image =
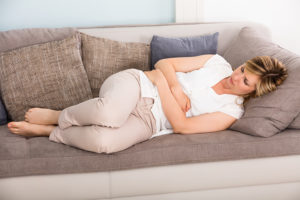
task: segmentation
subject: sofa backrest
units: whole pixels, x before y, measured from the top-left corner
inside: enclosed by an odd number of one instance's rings
[[[78,28],[79,31],[94,36],[108,38],[114,40],[126,42],[141,42],[150,44],[153,35],[156,35],[168,37],[175,37],[194,36],[214,33],[219,32],[218,48],[217,53],[223,55],[229,44],[237,37],[239,32],[243,27],[248,26],[253,27],[262,33],[267,38],[271,39],[271,33],[270,29],[266,26],[262,24],[254,22],[247,21],[243,22],[225,22],[203,23],[181,23],[171,24],[149,25],[132,25],[124,26],[125,25],[118,26],[106,26],[86,28]]]

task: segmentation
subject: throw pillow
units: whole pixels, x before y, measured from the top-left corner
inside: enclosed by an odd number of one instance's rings
[[[109,39],[105,38],[96,37],[81,33],[82,47],[82,57],[83,63],[87,73],[91,88],[92,92],[94,98],[99,96],[99,91],[102,84],[107,77],[113,74],[126,69],[133,68],[139,69],[144,71],[146,70],[150,70],[150,45],[145,43],[131,42],[122,42]]]
[[[29,108],[36,107],[41,107],[60,110],[92,98],[91,92],[87,76],[81,60],[80,47],[80,35],[77,34],[65,39],[25,47],[0,53],[0,83],[3,100],[11,119],[15,121],[23,121],[25,114]]]
[[[26,29],[12,30],[0,32],[0,52],[6,51],[22,47],[29,46],[35,44],[43,43],[52,41],[56,40],[60,40],[75,34],[76,29],[72,28],[29,28],[31,29]],[[12,120],[7,115],[7,113],[0,93],[0,125],[6,124],[7,122]]]
[[[196,56],[204,54],[217,54],[218,39],[219,33],[217,32],[211,35],[207,35],[188,37],[170,38],[154,35],[152,39],[150,44],[151,50],[151,69],[154,69],[154,66],[160,59],[176,57],[189,57]]]
[[[255,136],[268,137],[272,136],[282,131],[289,126],[289,125],[299,113],[300,109],[300,94],[299,90],[300,86],[300,57],[265,38],[257,31],[250,27],[243,27],[240,32],[237,39],[231,44],[224,54],[224,58],[235,68],[236,68],[248,60],[256,56],[260,56],[265,55],[274,57],[285,64],[288,69],[288,77],[275,91],[258,98],[251,99],[247,105],[246,104],[244,115],[231,126],[230,129],[238,131]]]

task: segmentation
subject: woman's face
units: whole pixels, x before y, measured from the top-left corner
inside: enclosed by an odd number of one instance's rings
[[[258,75],[252,74],[245,69],[245,63],[234,70],[230,77],[227,79],[227,83],[230,88],[235,94],[240,95],[247,94],[252,92],[256,89],[256,85],[260,78]]]

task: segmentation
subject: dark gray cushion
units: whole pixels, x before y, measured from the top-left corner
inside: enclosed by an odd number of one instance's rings
[[[196,56],[204,54],[216,54],[217,50],[219,33],[217,32],[211,35],[207,35],[188,37],[170,38],[154,35],[152,39],[150,44],[151,52],[151,69],[155,69],[154,68],[155,63],[161,59],[167,58],[178,57],[187,57]]]
[[[230,129],[238,131],[255,136],[268,137],[272,136],[282,131],[289,126],[289,125],[299,113],[300,109],[300,57],[265,38],[258,32],[252,28],[248,27],[244,27],[240,32],[237,39],[231,44],[224,54],[224,58],[231,64],[234,69],[253,57],[265,55],[274,57],[283,62],[288,69],[288,78],[279,86],[277,90],[259,98],[251,99],[247,105],[246,104],[244,115],[231,126]]]
[[[0,125],[6,124],[8,121],[7,112],[5,106],[4,107],[3,102],[1,98],[0,101]]]

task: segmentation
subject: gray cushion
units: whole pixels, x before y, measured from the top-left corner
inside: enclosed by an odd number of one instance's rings
[[[107,77],[113,74],[126,69],[133,68],[143,70],[150,70],[150,45],[145,43],[133,42],[123,42],[112,40],[105,38],[96,37],[81,33],[82,49],[82,57],[83,63],[87,73],[91,88],[92,92],[94,98],[99,97],[99,91],[102,84]]]
[[[76,29],[72,28],[31,28],[29,29],[23,29],[0,32],[0,52],[15,49],[22,47],[30,46],[30,45],[43,43],[52,41],[56,40],[60,40],[72,35],[74,35],[76,31]]]
[[[65,39],[24,47],[0,53],[0,84],[3,101],[12,120],[17,121],[23,121],[26,112],[29,108],[36,107],[40,107],[61,110],[65,108],[79,103],[92,98],[92,95],[86,72],[82,63],[80,51],[80,35],[77,34]]]
[[[288,128],[295,129],[300,129],[300,112],[295,118],[289,125]]]
[[[28,46],[35,44],[38,44],[52,41],[56,40],[60,40],[75,34],[76,30],[75,28],[31,28],[29,29],[23,29],[6,31],[0,32],[0,52],[1,52]],[[7,112],[2,100],[1,93],[0,95],[0,124],[4,124],[8,123],[6,122],[11,120],[9,116],[7,116]]]
[[[289,125],[299,113],[300,109],[300,78],[300,57],[265,38],[258,32],[252,28],[248,27],[244,27],[240,32],[237,39],[233,42],[224,54],[224,58],[232,65],[234,69],[242,64],[247,60],[257,56],[265,55],[274,57],[283,62],[288,69],[288,77],[283,84],[279,86],[277,90],[259,98],[251,99],[245,109],[244,115],[231,126],[230,129],[238,131],[255,136],[268,137],[272,136],[280,132],[289,126]]]
[[[187,57],[196,56],[204,54],[216,54],[217,50],[219,33],[217,31],[216,33],[209,35],[196,36],[190,37],[186,37],[170,38],[154,35],[152,39],[150,44],[151,52],[151,69],[155,69],[154,68],[155,63],[161,59],[167,58],[178,57]]]
[[[300,137],[299,130],[293,130],[289,129],[270,138],[265,138],[255,137],[238,132],[229,130],[200,134],[185,135],[179,134],[166,135],[154,138],[135,145],[122,151],[110,154],[101,153],[101,154],[86,151],[59,143],[49,141],[48,137],[36,137],[28,138],[10,133],[6,125],[0,127],[0,178],[36,175],[65,174],[74,173],[105,172],[118,170],[133,169],[148,167],[182,164],[187,163],[201,163],[219,161],[249,159],[300,154]]]

